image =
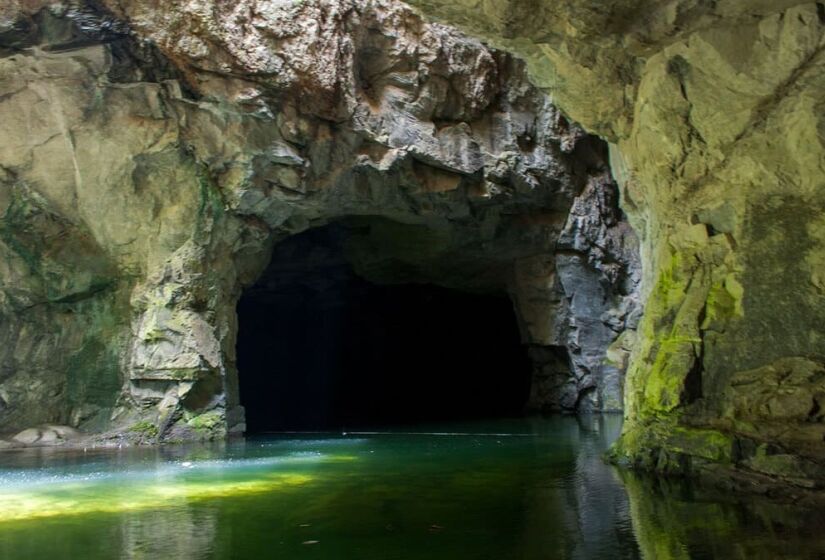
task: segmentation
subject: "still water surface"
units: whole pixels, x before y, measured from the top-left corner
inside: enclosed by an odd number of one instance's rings
[[[601,455],[619,433],[621,417],[607,415],[415,427],[383,433],[278,435],[216,445],[97,451],[31,450],[0,453],[0,559],[236,559],[479,560],[597,558],[825,558],[825,516],[770,503],[736,502],[689,487],[639,479],[602,463]]]

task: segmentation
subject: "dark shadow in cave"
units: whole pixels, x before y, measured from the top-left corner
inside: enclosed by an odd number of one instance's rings
[[[511,302],[505,295],[475,295],[427,284],[375,285],[355,275],[343,252],[351,228],[339,223],[307,231],[277,245],[269,266],[257,284],[246,290],[238,305],[239,331],[237,349],[241,401],[246,410],[247,432],[320,430],[398,425],[428,421],[464,420],[521,415],[529,394],[531,369],[526,347],[522,346]]]

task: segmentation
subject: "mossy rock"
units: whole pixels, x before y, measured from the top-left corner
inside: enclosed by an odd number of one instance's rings
[[[224,413],[222,411],[214,410],[197,415],[185,414],[183,425],[179,427],[186,431],[190,431],[194,437],[191,439],[210,440],[215,440],[224,438],[226,434],[226,425]]]
[[[128,428],[127,431],[131,433],[136,434],[146,439],[154,439],[158,437],[159,433],[158,427],[154,424],[148,421],[139,421]]]
[[[679,426],[673,425],[667,422],[653,422],[627,427],[621,437],[608,454],[608,460],[618,464],[662,472],[689,474],[694,459],[704,462],[712,462],[722,464],[732,464],[734,444],[734,437],[717,430]]]

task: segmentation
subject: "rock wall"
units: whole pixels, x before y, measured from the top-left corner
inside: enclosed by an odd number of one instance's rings
[[[413,0],[423,11],[456,24],[524,57],[533,76],[565,113],[611,142],[613,170],[621,184],[621,204],[641,238],[645,311],[633,350],[625,391],[626,425],[615,455],[618,460],[665,471],[747,475],[754,479],[818,487],[825,478],[825,420],[823,413],[825,339],[820,326],[825,316],[822,281],[825,259],[822,218],[825,205],[825,158],[821,101],[825,87],[825,9],[822,3],[787,0],[651,1]]]
[[[617,187],[609,175],[605,145],[562,116],[547,96],[529,83],[523,63],[440,24],[427,23],[396,1],[315,0],[289,4],[248,0],[232,3],[194,2],[121,2],[11,2],[0,9],[0,190],[0,431],[11,431],[42,423],[62,423],[136,440],[209,438],[244,429],[235,366],[236,301],[266,266],[274,244],[292,234],[342,218],[369,222],[371,234],[349,254],[362,275],[382,283],[426,281],[466,290],[511,292],[537,370],[532,406],[542,409],[618,409],[629,339],[638,319],[639,268],[635,237],[617,206]]]

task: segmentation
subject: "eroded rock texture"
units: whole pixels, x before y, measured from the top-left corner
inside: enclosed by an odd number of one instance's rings
[[[357,271],[377,283],[425,281],[472,291],[508,291],[512,296],[538,371],[531,405],[540,409],[619,409],[630,333],[638,320],[639,269],[635,238],[618,207],[618,193],[607,169],[605,145],[562,116],[545,95],[529,83],[523,63],[442,25],[425,23],[406,6],[392,1],[317,0],[300,2],[118,2],[88,3],[20,2],[5,6],[0,14],[0,182],[0,428],[13,430],[44,423],[65,423],[88,430],[116,429],[137,439],[210,437],[244,429],[235,367],[236,301],[266,266],[273,245],[289,235],[342,218],[359,219],[365,233],[349,253]]]
[[[647,467],[679,471],[716,471],[720,465],[743,473],[762,474],[804,486],[820,485],[825,477],[822,368],[825,352],[823,282],[825,255],[822,218],[825,205],[825,159],[822,100],[825,89],[825,8],[822,3],[787,0],[654,1],[412,0],[430,15],[444,18],[525,57],[536,80],[570,116],[611,141],[613,169],[621,181],[622,206],[641,237],[646,305],[627,378],[625,431],[616,456]]]

